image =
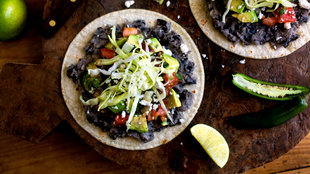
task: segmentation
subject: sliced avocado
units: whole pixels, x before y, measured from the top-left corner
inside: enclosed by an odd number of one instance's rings
[[[119,47],[122,47],[127,40],[127,38],[125,37],[121,37],[123,38],[119,38],[116,42]],[[110,42],[104,46],[106,47],[104,48],[111,49],[115,49],[115,48],[111,42]]]
[[[157,38],[151,38],[151,43],[149,45],[154,51],[155,52],[159,52],[163,50],[161,45],[159,41],[158,42]]]
[[[170,70],[174,72],[177,72],[180,64],[179,64],[178,60],[166,54],[163,54],[162,57],[167,64],[168,62],[168,65],[166,65],[166,68],[164,64],[165,69],[169,70],[170,72]]]
[[[129,35],[127,42],[131,44],[132,45],[137,46],[135,47],[139,47],[139,38],[141,38],[137,35]]]
[[[135,130],[140,133],[147,132],[148,132],[148,128],[147,124],[146,117],[142,117],[141,115],[141,117],[135,116],[130,123],[130,128],[131,130]]]
[[[170,110],[170,108],[181,107],[181,103],[177,93],[172,89],[171,89],[168,96],[168,103],[167,105]]]
[[[113,113],[117,114],[125,110],[126,108],[126,106],[124,100],[123,100],[117,104],[113,106],[108,106],[108,107]]]
[[[232,0],[230,8],[230,10],[238,13],[242,13],[245,7],[246,6],[244,1],[242,0]]]
[[[253,11],[241,13],[242,14],[233,14],[232,16],[236,18],[241,22],[246,23],[251,23],[258,22],[258,18],[254,10]]]
[[[129,35],[128,40],[127,38],[127,43],[126,41],[122,48],[123,51],[127,53],[131,52],[131,50],[135,47],[139,47],[139,39],[143,39],[143,36],[141,35]]]
[[[258,22],[258,19],[256,14],[254,10],[252,11],[246,12],[239,14],[233,14],[232,16],[236,18],[241,22],[246,23],[251,23]]]

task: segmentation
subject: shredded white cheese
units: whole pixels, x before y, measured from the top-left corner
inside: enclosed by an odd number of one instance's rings
[[[262,11],[260,11],[258,17],[260,19],[262,19],[264,15],[260,12]]]
[[[123,77],[123,73],[118,73],[114,72],[111,74],[111,78],[114,79],[121,79]]]
[[[159,105],[155,104],[153,106],[153,110],[157,110],[158,106]]]
[[[151,104],[151,102],[149,102],[143,99],[143,101],[142,99],[139,103],[142,105],[146,106],[150,106]]]

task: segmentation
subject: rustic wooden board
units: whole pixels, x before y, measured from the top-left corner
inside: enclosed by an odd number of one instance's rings
[[[81,129],[67,112],[60,91],[60,70],[63,57],[70,42],[82,27],[97,17],[109,12],[125,8],[124,1],[100,1],[90,0],[84,2],[67,22],[56,34],[53,38],[43,41],[43,53],[45,57],[41,64],[36,66],[16,65],[6,66],[8,73],[1,77],[12,77],[16,81],[20,80],[19,87],[9,92],[29,93],[27,97],[14,99],[7,91],[14,82],[4,81],[9,84],[0,90],[1,96],[9,97],[6,102],[12,99],[21,104],[25,98],[32,100],[24,107],[18,108],[19,112],[28,111],[36,111],[32,118],[38,124],[60,117],[67,120],[75,130],[87,143],[104,156],[120,164],[148,173],[178,173],[182,172],[191,173],[228,173],[242,171],[261,165],[278,157],[296,145],[306,134],[309,130],[310,122],[309,109],[285,124],[271,129],[247,131],[235,129],[223,121],[226,117],[248,112],[256,111],[270,106],[275,103],[254,98],[241,92],[231,85],[231,74],[237,72],[245,73],[257,78],[273,82],[306,85],[310,86],[309,57],[309,44],[303,47],[292,55],[281,59],[263,61],[246,59],[246,65],[238,64],[241,58],[223,50],[209,41],[198,28],[190,11],[188,3],[184,0],[172,1],[170,7],[160,6],[150,0],[136,2],[133,8],[143,8],[153,10],[165,14],[183,26],[190,34],[200,50],[200,52],[208,55],[208,59],[203,60],[206,74],[206,85],[203,103],[196,117],[190,126],[199,123],[206,123],[218,129],[228,141],[231,151],[229,162],[223,169],[219,169],[210,159],[199,145],[191,136],[188,129],[174,140],[167,144],[160,147],[144,151],[129,151],[112,148],[101,144]],[[57,2],[48,0],[45,10],[47,16]],[[11,112],[17,115],[13,108],[5,109],[6,103],[0,103],[1,112]],[[37,108],[44,108],[44,112],[39,112],[39,109],[31,108],[31,102],[35,102]],[[5,122],[0,120],[6,126],[10,121]],[[52,126],[60,121],[56,119]],[[37,100],[39,95],[44,100]],[[35,132],[28,132],[31,136]],[[178,14],[181,18],[177,19]]]
[[[25,138],[34,142],[38,142],[55,128],[62,120],[57,115],[67,111],[63,105],[54,103],[54,96],[58,96],[56,85],[53,83],[59,83],[58,75],[54,73],[51,73],[41,66],[37,65],[31,65],[28,63],[40,63],[40,60],[43,59],[41,38],[39,30],[41,24],[44,2],[41,0],[26,0],[28,11],[28,20],[25,30],[14,40],[4,42],[0,42],[0,53],[1,57],[0,64],[0,70],[2,70],[0,77],[0,129],[20,137]],[[25,64],[8,64],[2,68],[2,65],[8,62],[23,63]]]
[[[229,162],[223,169],[219,169],[210,159],[199,145],[192,137],[187,129],[173,141],[160,147],[144,151],[131,151],[121,150],[106,146],[101,144],[89,135],[77,125],[70,115],[61,115],[62,118],[66,119],[81,137],[96,150],[106,157],[118,163],[144,172],[157,173],[181,172],[194,173],[227,173],[243,171],[263,164],[276,158],[286,152],[299,142],[307,133],[310,126],[309,113],[309,109],[285,124],[271,129],[261,130],[239,130],[232,127],[224,122],[225,117],[261,110],[274,104],[273,102],[257,99],[243,93],[231,85],[231,74],[237,72],[248,74],[253,77],[272,82],[297,84],[302,85],[310,85],[309,79],[310,73],[308,67],[310,63],[308,58],[309,52],[308,46],[305,46],[292,55],[281,59],[263,61],[246,59],[246,65],[239,64],[240,57],[225,51],[210,42],[199,29],[194,20],[190,11],[187,1],[172,1],[169,7],[156,5],[152,0],[147,1],[137,1],[132,8],[143,8],[153,10],[165,14],[182,25],[190,34],[199,48],[201,52],[208,55],[208,59],[203,60],[206,74],[206,85],[204,99],[198,114],[190,126],[199,123],[205,123],[211,125],[220,131],[228,141],[231,152]],[[43,65],[50,67],[59,72],[62,58],[70,42],[82,27],[97,17],[112,11],[118,10],[124,8],[124,1],[85,1],[77,10],[74,14],[52,39],[43,41],[43,52],[45,56]],[[179,14],[181,19],[176,19]]]
[[[107,159],[92,149],[71,129],[70,125],[64,123],[59,126],[48,136],[41,142],[37,144],[34,144],[11,135],[0,131],[0,174],[25,173],[41,173],[52,174],[56,173],[93,174],[97,173],[110,174],[133,174],[139,172],[121,166]],[[276,160],[261,167],[249,170],[242,174],[263,174],[287,172],[290,173],[298,172],[306,174],[310,172],[310,155],[309,151],[310,141],[310,134],[308,134],[300,143],[287,153]],[[48,167],[49,171],[45,171]]]

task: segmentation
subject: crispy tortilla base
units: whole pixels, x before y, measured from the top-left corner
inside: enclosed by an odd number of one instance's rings
[[[189,0],[190,7],[193,14],[198,24],[207,37],[211,40],[216,44],[227,50],[232,52],[238,55],[245,57],[257,59],[268,59],[277,58],[289,55],[307,43],[310,39],[310,21],[302,25],[297,29],[297,32],[301,37],[291,43],[287,48],[282,47],[276,50],[272,48],[269,43],[262,45],[252,45],[244,46],[240,43],[236,44],[230,41],[221,33],[213,27],[212,20],[208,9],[206,0]]]
[[[72,116],[79,125],[99,141],[107,145],[122,149],[133,150],[140,150],[153,148],[168,142],[181,133],[189,124],[196,114],[202,100],[204,87],[204,71],[200,54],[192,39],[182,27],[167,17],[158,13],[150,11],[137,9],[128,9],[114,12],[107,14],[96,19],[90,23],[81,30],[70,44],[63,61],[61,77],[61,84],[64,100]],[[197,79],[197,84],[185,87],[194,94],[193,103],[190,109],[182,113],[185,120],[183,124],[166,128],[159,132],[154,132],[155,138],[151,142],[143,143],[130,137],[120,138],[113,140],[109,137],[107,132],[103,132],[100,128],[88,122],[86,116],[82,103],[79,99],[80,93],[76,90],[77,86],[71,79],[67,77],[66,72],[68,66],[78,63],[78,60],[85,57],[84,47],[91,38],[95,30],[100,26],[122,24],[128,21],[131,22],[138,19],[144,19],[147,26],[154,26],[158,18],[165,20],[171,23],[172,30],[181,35],[184,42],[188,47],[191,52],[189,54],[189,59],[195,63],[194,75]]]

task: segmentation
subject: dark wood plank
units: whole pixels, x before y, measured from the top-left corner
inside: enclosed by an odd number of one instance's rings
[[[34,144],[0,131],[0,173],[4,174],[15,173],[73,173],[80,174],[85,173],[90,174],[101,173],[110,174],[117,173],[121,174],[130,173],[136,173],[133,171],[125,168],[118,165],[113,162],[108,160],[93,150],[80,139],[67,124],[62,124],[52,132],[52,134],[39,144]]]
[[[54,130],[51,134],[38,144],[34,144],[16,137],[0,130],[0,173],[6,174],[13,173],[44,173],[48,174],[53,173],[73,173],[77,174],[92,173],[105,173],[109,174],[122,173],[137,173],[137,172],[128,168],[119,165],[105,158],[91,148],[85,143],[79,137],[70,127],[68,124],[63,123]],[[286,154],[274,161],[258,168],[247,171],[243,174],[249,174],[274,173],[285,172],[285,174],[292,173],[309,173],[310,137],[309,133],[296,147]],[[45,171],[48,167],[49,171]]]
[[[18,65],[8,64],[3,67],[3,71],[0,74],[1,79],[0,86],[0,129],[35,142],[37,142],[49,133],[59,124],[61,120],[57,115],[66,112],[64,104],[55,104],[53,100],[54,96],[59,96],[61,93],[54,90],[56,89],[51,86],[55,86],[60,82],[56,80],[59,75],[51,73],[38,65],[28,65],[22,64]],[[42,50],[42,38],[39,31],[41,26],[44,5],[45,1],[39,0],[27,0],[26,3],[28,10],[28,19],[25,30],[21,34],[21,35],[12,41],[0,42],[0,72],[4,64],[9,62],[14,63],[28,63],[37,64],[43,59]],[[40,85],[41,90],[38,89]],[[54,109],[58,107],[55,111]]]
[[[300,172],[301,173],[308,173],[310,172],[305,172],[310,170],[310,152],[309,154],[310,146],[310,134],[308,134],[300,143],[287,153],[279,158],[270,163],[268,163],[260,167],[253,169],[250,170],[244,173],[245,174],[266,173],[278,173],[282,172],[289,173],[296,173]],[[306,168],[304,169],[298,170],[300,169],[298,168]]]

